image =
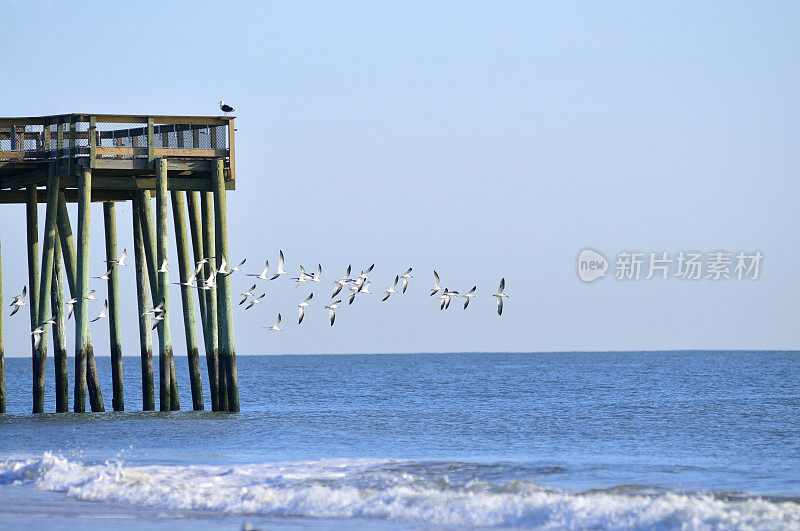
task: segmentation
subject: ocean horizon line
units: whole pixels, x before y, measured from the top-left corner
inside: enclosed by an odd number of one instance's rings
[[[246,354],[237,353],[237,357],[282,356],[360,356],[373,355],[377,356],[406,355],[461,355],[484,354],[496,355],[519,354],[610,354],[614,353],[625,354],[640,353],[644,354],[655,353],[691,353],[695,352],[716,353],[800,353],[800,349],[738,348],[689,348],[685,349],[618,349],[596,350],[539,350],[507,351],[427,351],[405,352],[352,352],[330,353],[268,353]],[[5,355],[5,359],[30,359],[30,355]],[[110,353],[95,353],[95,358],[110,358]],[[133,354],[123,354],[123,358],[134,358],[139,359],[141,355]],[[173,357],[188,358],[186,354],[173,353]],[[74,353],[68,353],[67,358],[74,358]],[[158,353],[153,352],[154,359],[159,357]],[[202,353],[201,358],[206,357]]]

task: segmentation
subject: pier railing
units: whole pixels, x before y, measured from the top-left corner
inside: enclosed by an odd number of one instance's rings
[[[221,158],[231,162],[231,174],[229,178],[233,179],[234,141],[234,117],[166,116],[91,114],[66,114],[42,117],[0,118],[0,161],[57,161],[72,160],[68,167],[76,167],[74,160],[80,158],[89,158],[89,167],[94,167],[96,159],[145,159],[151,162],[158,158],[213,159]]]

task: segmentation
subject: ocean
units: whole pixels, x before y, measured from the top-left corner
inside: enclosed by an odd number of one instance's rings
[[[497,353],[365,355],[239,356],[241,414],[185,411],[191,405],[186,358],[176,357],[183,412],[142,412],[138,357],[124,358],[126,413],[31,415],[31,360],[6,359],[8,414],[0,419],[0,528],[59,528],[94,526],[121,529],[215,529],[318,528],[395,529],[482,527],[685,529],[800,529],[800,355],[796,352],[671,352]],[[97,358],[107,409],[111,403],[109,358]],[[54,410],[52,363],[49,359],[46,409]]]

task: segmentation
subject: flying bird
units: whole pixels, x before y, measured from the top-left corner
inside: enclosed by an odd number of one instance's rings
[[[226,274],[226,276],[230,275],[237,271],[240,271],[241,266],[246,262],[246,258],[245,258],[238,264],[229,270]]]
[[[127,256],[127,250],[123,248],[123,252],[122,254],[118,259],[114,260],[104,260],[104,262],[108,263],[112,263],[117,265],[120,266],[126,266],[128,265],[124,262]]]
[[[432,296],[439,292],[441,288],[439,284],[440,280],[438,273],[434,270],[434,276],[435,282],[434,286],[431,290],[430,295]]]
[[[300,273],[299,277],[292,277],[292,280],[296,281],[296,287],[303,283],[312,280],[313,276],[308,274],[305,270],[301,264],[300,269]]]
[[[206,279],[204,285],[200,288],[204,290],[209,290],[215,288],[216,284],[216,278],[217,272],[216,270],[212,270],[211,275]]]
[[[282,275],[287,274],[287,272],[284,268],[284,255],[281,249],[279,253],[279,258],[278,267],[276,273],[269,279],[274,280],[278,278],[278,277]]]
[[[318,264],[318,267],[315,273],[308,279],[312,282],[320,282],[321,280],[322,267],[321,264]]]
[[[166,257],[162,260],[162,263],[160,269],[156,272],[161,273],[168,273],[168,261]]]
[[[411,274],[412,268],[409,268],[401,277],[403,281],[402,284],[402,292],[405,293],[408,284],[408,280],[414,276],[412,275]]]
[[[340,307],[339,306],[342,301],[338,300],[324,307],[329,310],[331,327],[332,326],[333,326],[335,319],[335,310]]]
[[[504,293],[505,284],[505,280],[503,277],[500,282],[498,292],[492,295],[497,298],[497,309],[498,315],[502,315],[503,307],[503,297],[508,297],[509,295]]]
[[[254,305],[262,302],[263,297],[265,297],[265,293],[262,293],[261,295],[257,297],[250,301],[250,303],[245,308],[245,310],[249,309],[254,306]]]
[[[227,262],[225,256],[223,255],[221,259],[219,268],[217,269],[216,273],[224,275],[226,275],[229,273],[227,269]]]
[[[348,288],[350,293],[349,302],[348,304],[352,304],[354,300],[356,295],[359,291],[359,290],[358,286],[354,285]]]
[[[463,295],[464,299],[465,299],[463,308],[466,309],[471,299],[475,296],[476,286],[472,286],[474,287],[468,292]]]
[[[347,284],[351,270],[351,265],[348,265],[345,275],[341,279],[334,281],[335,288],[331,298],[335,297],[343,288]]]
[[[216,257],[211,256],[209,257],[205,257],[198,261],[196,265],[199,267],[209,262],[209,260],[214,258]]]
[[[394,293],[398,293],[395,287],[397,284],[399,280],[399,275],[396,275],[396,276],[393,283],[390,287],[389,289],[385,290],[385,296],[383,297],[382,302],[387,300],[393,292]]]
[[[96,290],[94,289],[92,289],[89,293],[84,299],[89,300],[97,300],[96,296],[95,295]]]
[[[256,284],[254,284],[245,292],[241,293],[242,297],[243,297],[240,302],[239,305],[241,305],[245,302],[247,301],[248,297],[253,296],[255,296],[254,295],[253,291],[257,288]]]
[[[33,335],[34,337],[34,348],[38,348],[41,338],[42,334],[45,332],[44,327],[45,326],[41,325],[37,327],[31,332],[32,337]]]
[[[199,264],[187,280],[186,282],[177,282],[174,284],[190,287],[196,287],[195,281],[197,276],[201,270],[204,264]]]
[[[90,321],[90,322],[94,322],[99,320],[100,319],[107,317],[108,302],[107,298],[104,302],[104,306],[102,311],[98,314],[99,315]]]
[[[299,309],[298,324],[302,323],[302,321],[304,317],[304,308],[309,307],[310,305],[308,301],[312,300],[313,294],[312,292],[305,300],[298,304],[297,305]]]
[[[265,263],[265,267],[264,268],[260,274],[247,274],[247,276],[250,276],[258,278],[265,281],[269,280],[267,273],[269,269],[269,263],[268,259]]]
[[[93,276],[92,278],[104,280],[108,280],[112,271],[113,267],[112,269],[110,269],[104,274],[100,276]]]
[[[373,294],[371,293],[373,292],[369,291],[369,287],[372,283],[368,281],[362,285],[358,291],[359,293],[368,294]]]
[[[74,311],[74,304],[78,302],[79,301],[75,298],[71,298],[70,300],[66,301],[66,305],[68,306],[68,310],[67,319],[70,319]]]
[[[459,293],[455,291],[450,291],[446,288],[441,296],[437,297],[441,302],[440,306],[440,310],[447,309],[451,301],[451,297],[458,296]]]
[[[157,315],[155,314],[160,314],[164,312],[163,308],[164,304],[164,300],[163,300],[157,306],[153,308],[148,310],[144,313],[141,315],[144,316],[150,314]]]
[[[23,286],[23,289],[20,295],[14,296],[12,301],[9,306],[14,306],[14,308],[10,314],[12,316],[23,306],[27,304],[24,299],[26,295],[27,291],[26,286]]]
[[[231,112],[234,112],[235,109],[231,106],[227,104],[222,100],[220,100],[219,103],[219,107],[226,115]]]
[[[264,327],[271,331],[282,331],[282,330],[278,325],[280,324],[281,320],[281,314],[278,314],[277,319],[275,323],[272,327]]]

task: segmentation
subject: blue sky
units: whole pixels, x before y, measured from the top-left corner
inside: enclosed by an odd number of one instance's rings
[[[215,115],[220,97],[237,107],[237,190],[228,195],[231,258],[248,257],[248,272],[257,272],[268,257],[274,269],[279,248],[285,250],[288,267],[324,265],[323,283],[311,290],[282,281],[267,286],[265,303],[247,312],[236,309],[236,341],[238,354],[465,351],[524,351],[717,348],[797,349],[798,261],[800,122],[800,7],[796,3],[694,2],[543,3],[525,2],[281,3],[139,2],[134,9],[119,3],[0,2],[5,30],[0,34],[3,116],[23,116],[74,112]],[[577,278],[576,257],[587,246],[612,259],[621,251],[759,251],[765,256],[758,281],[617,281],[612,276],[586,285]],[[415,277],[406,294],[380,304],[377,293],[341,310],[332,329],[322,304],[349,263],[357,271],[375,262],[372,291],[386,290],[394,276],[413,266]],[[27,282],[22,206],[4,206],[0,212],[6,302]],[[436,268],[444,285],[463,292],[477,283],[479,295],[465,312],[458,306],[443,313],[427,294]],[[123,352],[138,355],[133,267],[122,278]],[[27,314],[6,318],[6,355],[30,355]],[[92,275],[103,273],[102,209],[93,207]],[[130,207],[118,208],[119,246],[131,249]],[[500,318],[490,296],[503,276],[511,296]],[[107,354],[107,320],[92,325],[96,353]],[[306,320],[298,327],[296,305],[312,290],[316,294]],[[177,354],[183,353],[181,316],[172,311],[172,332]],[[267,334],[277,312],[284,314],[285,333]],[[233,279],[236,294],[250,285],[244,277]],[[181,307],[178,289],[171,293],[173,310]]]

